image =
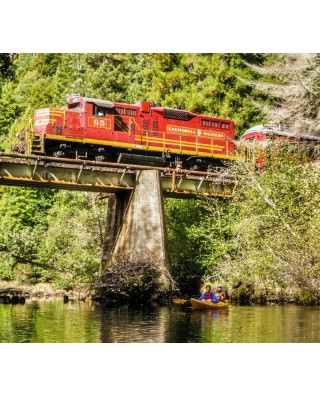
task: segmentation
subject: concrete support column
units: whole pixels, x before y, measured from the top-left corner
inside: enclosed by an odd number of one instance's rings
[[[159,171],[155,170],[143,170],[137,176],[136,187],[128,200],[128,196],[122,197],[115,195],[110,201],[108,210],[106,235],[103,256],[103,263],[105,264],[110,256],[124,256],[129,259],[151,260],[161,268],[170,270],[170,265],[168,251],[163,199],[160,175]],[[166,289],[166,277],[159,281]]]
[[[122,225],[123,219],[128,203],[130,199],[131,192],[119,192],[121,193],[116,193],[108,198],[108,204],[106,222],[106,227],[103,245],[103,248],[101,260],[101,269],[105,268],[113,252],[113,249],[120,229]]]

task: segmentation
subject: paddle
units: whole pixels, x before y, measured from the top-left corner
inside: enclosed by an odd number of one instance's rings
[[[240,281],[237,282],[229,289],[232,290],[239,288],[242,284],[242,282]],[[229,299],[228,292],[228,290],[226,290],[226,295],[228,300]]]
[[[172,303],[180,305],[178,304],[185,304],[187,301],[187,299],[173,298],[172,299]]]
[[[236,282],[231,288],[231,289],[235,289],[239,288],[242,284],[242,282],[240,281]]]

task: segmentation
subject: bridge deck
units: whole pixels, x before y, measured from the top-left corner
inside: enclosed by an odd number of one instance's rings
[[[166,196],[187,198],[201,195],[212,196],[232,197],[235,183],[233,177],[227,171],[209,173],[205,172],[185,170],[177,170],[169,168],[113,163],[67,159],[43,156],[23,155],[0,152],[0,185],[8,185],[28,187],[89,191],[105,193],[113,193],[125,190],[133,190],[136,185],[136,176],[139,171],[147,169],[156,169],[160,171],[163,194]]]

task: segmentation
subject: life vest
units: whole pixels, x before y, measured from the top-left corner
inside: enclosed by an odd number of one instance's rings
[[[207,300],[209,300],[207,299],[213,300],[212,296],[212,292],[205,292],[204,295],[204,299]]]
[[[216,291],[215,294],[219,299],[221,301],[230,299],[229,298],[229,297],[226,291],[224,291],[220,292],[220,293]]]

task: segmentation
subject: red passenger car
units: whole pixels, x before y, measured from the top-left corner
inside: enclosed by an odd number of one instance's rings
[[[69,95],[67,109],[51,108],[35,110],[34,128],[27,133],[23,144],[15,145],[12,150],[32,154],[43,154],[56,157],[75,158],[126,163],[174,166],[179,162],[185,167],[196,169],[202,169],[221,164],[221,160],[234,160],[234,122],[230,120],[201,115],[177,108],[172,109],[142,101],[135,104],[127,104],[73,95]]]
[[[267,158],[272,155],[274,160],[276,154],[276,143],[286,143],[289,150],[293,153],[299,153],[307,157],[311,160],[319,158],[320,141],[320,137],[311,135],[307,135],[294,133],[280,125],[257,125],[247,130],[240,139],[240,151],[247,159],[249,158],[254,159],[256,165],[260,168],[264,168],[266,165]]]

